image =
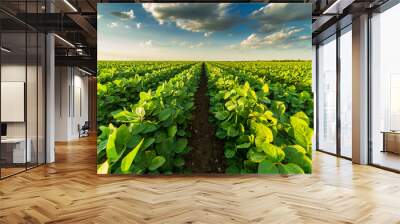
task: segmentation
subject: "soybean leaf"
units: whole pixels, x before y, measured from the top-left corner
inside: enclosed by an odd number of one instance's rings
[[[160,111],[159,115],[159,119],[160,121],[164,121],[166,120],[172,115],[173,109],[169,108],[164,108],[164,109]]]
[[[109,166],[108,160],[106,161],[99,166],[97,170],[97,174],[108,174]]]
[[[103,140],[99,142],[97,146],[97,154],[99,154],[106,149],[107,144],[107,140]]]
[[[293,163],[291,163],[287,164],[278,166],[279,168],[280,173],[285,174],[304,174],[304,172],[302,168],[297,165]]]
[[[183,158],[181,157],[179,157],[175,159],[174,162],[174,166],[181,167],[185,164],[185,162]]]
[[[276,163],[279,162],[280,162],[285,158],[285,154],[283,150],[279,147],[275,145],[265,142],[260,145],[257,146],[257,151],[263,151],[266,155],[269,160]]]
[[[231,148],[228,148],[224,150],[224,153],[225,157],[229,159],[229,158],[233,158],[235,156],[236,150]]]
[[[291,146],[287,146],[284,150],[286,156],[284,161],[288,163],[292,163],[296,164],[301,167],[304,171],[306,173],[311,173],[312,169],[312,162],[310,158],[306,156],[306,150],[302,147],[299,145],[293,145]]]
[[[219,111],[215,113],[215,117],[219,120],[224,120],[229,116],[229,112],[227,111]]]
[[[117,152],[115,142],[117,134],[117,129],[114,129],[110,135],[109,135],[106,148],[106,154],[108,159],[112,162],[116,161],[119,157],[118,153]]]
[[[232,165],[228,167],[225,171],[225,173],[230,174],[238,174],[240,173],[240,169],[236,166],[234,165]]]
[[[155,141],[155,139],[153,138],[146,138],[143,143],[143,145],[141,149],[144,150],[151,146]]]
[[[297,117],[294,116],[290,117],[290,124],[291,124],[293,128],[293,132],[296,143],[300,145],[306,149],[308,149],[312,139],[313,131],[310,127],[309,129],[307,122],[302,119],[301,119]]]
[[[249,160],[255,163],[258,163],[262,161],[266,158],[266,156],[264,152],[258,152],[251,149],[250,151],[249,149],[247,156]]]
[[[163,165],[166,161],[165,157],[161,156],[157,156],[153,158],[150,164],[149,169],[150,171],[154,171],[156,170]]]
[[[143,137],[142,140],[136,145],[134,149],[133,149],[122,159],[121,166],[121,171],[124,172],[128,172],[131,166],[131,165],[135,158],[139,150],[143,143],[144,139]]]
[[[168,136],[170,137],[174,137],[177,131],[177,126],[175,125],[171,125],[173,126],[168,127],[168,131],[166,132],[168,132]]]
[[[186,147],[188,143],[188,140],[185,138],[179,138],[176,142],[175,152],[178,153],[179,153],[183,152]]]
[[[261,174],[279,174],[279,170],[278,169],[275,165],[275,164],[268,160],[263,160],[263,161],[259,163],[258,168],[258,173]]]

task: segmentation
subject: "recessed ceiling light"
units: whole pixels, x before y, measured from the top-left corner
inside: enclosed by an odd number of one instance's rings
[[[70,42],[60,36],[56,34],[53,35],[65,43],[73,48],[75,48],[75,45],[74,45]]]
[[[68,0],[64,0],[64,4],[65,2],[73,11],[78,12],[78,11]]]
[[[10,53],[12,51],[6,48],[2,47],[1,46],[1,51],[3,51],[7,53]]]
[[[93,75],[87,71],[82,69],[78,67],[78,71],[79,70],[84,73],[88,75]]]

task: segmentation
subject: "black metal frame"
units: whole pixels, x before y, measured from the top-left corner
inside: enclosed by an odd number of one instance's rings
[[[327,37],[320,42],[326,41],[334,35],[335,35],[336,47],[336,152],[334,153],[319,148],[319,124],[318,120],[319,116],[319,75],[319,45],[317,45],[316,50],[316,63],[315,61],[316,68],[315,72],[316,72],[316,115],[317,120],[316,127],[316,150],[324,153],[342,158],[348,160],[352,161],[352,158],[342,155],[341,150],[341,119],[340,114],[341,110],[340,105],[341,101],[340,92],[341,71],[340,45],[340,38],[344,33],[341,32],[347,28],[351,25],[351,23],[345,27],[341,27],[337,24],[335,33]]]
[[[43,119],[44,125],[44,134],[43,138],[44,142],[44,156],[43,154],[44,159],[43,163],[39,163],[39,102],[39,68],[38,70],[39,62],[39,33],[43,33],[25,23],[25,29],[24,31],[25,35],[25,68],[24,101],[25,138],[25,169],[11,174],[6,176],[2,176],[2,169],[0,166],[0,180],[2,180],[26,171],[40,166],[47,163],[47,33],[44,33],[44,49],[43,53],[44,65],[42,72],[44,76],[42,80],[44,83],[44,97],[43,101],[44,115]],[[36,150],[36,161],[34,165],[28,167],[28,158],[27,151],[28,143],[27,106],[27,96],[28,66],[28,30],[31,30],[36,33],[36,98],[36,105],[37,103],[36,112],[36,141],[37,145]],[[36,0],[36,9],[38,12],[39,6],[39,0]],[[25,11],[27,11],[27,5],[28,1],[25,0]],[[0,69],[2,65],[1,62],[2,62],[1,53],[0,55]],[[2,32],[0,32],[0,46],[1,44],[1,40]],[[0,159],[1,157],[1,143],[0,145]],[[1,68],[0,70],[0,82],[1,80]],[[0,116],[0,124],[1,122],[1,114]],[[5,13],[7,11],[1,10]],[[46,9],[47,12],[47,6]],[[1,111],[1,105],[0,108]]]
[[[376,164],[373,163],[372,124],[372,83],[372,63],[371,59],[372,55],[372,36],[371,21],[373,12],[377,12],[381,13],[400,3],[400,0],[389,0],[384,4],[377,8],[367,11],[368,15],[367,44],[368,49],[367,58],[367,67],[368,65],[367,74],[368,89],[367,92],[368,122],[367,126],[368,130],[368,158],[367,164],[374,167],[397,173],[400,173],[400,170],[395,169]],[[346,157],[341,154],[340,142],[341,142],[340,135],[341,130],[340,123],[340,78],[340,38],[341,34],[340,31],[346,29],[347,26],[343,28],[337,27],[336,36],[336,43],[337,49],[336,51],[337,55],[336,68],[337,78],[336,83],[337,87],[336,89],[337,105],[336,112],[337,132],[336,147],[337,145],[336,154],[332,153],[319,148],[319,140],[318,136],[319,128],[319,122],[316,123],[316,147],[318,151],[331,155],[345,159],[352,160],[352,158]],[[316,80],[316,117],[318,122],[319,112],[318,108],[319,104],[318,92],[319,80],[318,62],[319,60],[318,54],[319,45],[316,45]],[[333,34],[320,41],[322,42],[330,38]]]
[[[373,91],[372,86],[372,52],[373,54],[372,47],[372,25],[371,21],[373,17],[373,12],[382,13],[398,4],[400,4],[400,0],[389,0],[384,4],[377,8],[373,10],[368,11],[368,15],[367,26],[368,27],[367,34],[367,44],[368,48],[367,59],[368,66],[367,73],[368,91],[367,89],[368,95],[367,104],[368,110],[367,114],[368,124],[367,128],[368,136],[368,165],[396,173],[400,173],[400,170],[377,164],[373,162],[373,151],[372,128],[372,95]]]

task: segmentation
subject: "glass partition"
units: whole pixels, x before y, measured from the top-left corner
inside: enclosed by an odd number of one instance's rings
[[[318,114],[318,150],[325,151],[331,153],[336,153],[336,90],[336,36],[333,36],[319,46],[318,51]]]
[[[46,42],[44,34],[24,23],[13,18],[12,14],[7,14],[0,11],[0,45],[1,49],[0,66],[0,88],[1,92],[0,103],[1,142],[0,147],[0,179],[4,178],[37,166],[45,162],[45,63],[46,56],[45,47]],[[7,2],[0,1],[0,6],[9,9],[15,9],[17,13],[38,13],[43,11],[43,1],[31,1]]]
[[[342,30],[340,38],[340,98],[340,155],[349,158],[353,157],[352,156],[352,38],[351,25],[346,28],[347,29]]]
[[[26,62],[27,58],[26,37],[26,32],[15,32],[11,33],[2,33],[1,38],[2,53],[1,60],[1,116],[2,133],[1,142],[1,154],[2,168],[1,173],[3,177],[9,176],[22,171],[26,170],[26,162],[31,162],[31,152],[26,140],[27,127],[26,124],[26,106],[25,104],[27,84],[26,86],[27,70]]]
[[[396,28],[400,19],[400,4],[399,4],[382,13],[374,15],[371,19],[371,32],[372,36],[371,51],[371,65],[372,69],[371,74],[371,85],[370,112],[371,128],[370,132],[372,144],[370,159],[372,164],[400,171],[400,102],[399,98],[400,92],[400,67],[399,58],[400,46],[399,44],[400,34]]]

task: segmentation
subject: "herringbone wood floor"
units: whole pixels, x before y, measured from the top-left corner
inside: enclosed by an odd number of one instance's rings
[[[375,168],[366,166],[353,165],[348,161],[320,153],[314,155],[314,174],[285,177],[275,176],[209,177],[159,177],[97,176],[95,162],[96,150],[94,137],[79,141],[57,145],[57,163],[40,167],[10,178],[0,181],[0,223],[175,223],[312,223],[400,223],[400,175]]]

